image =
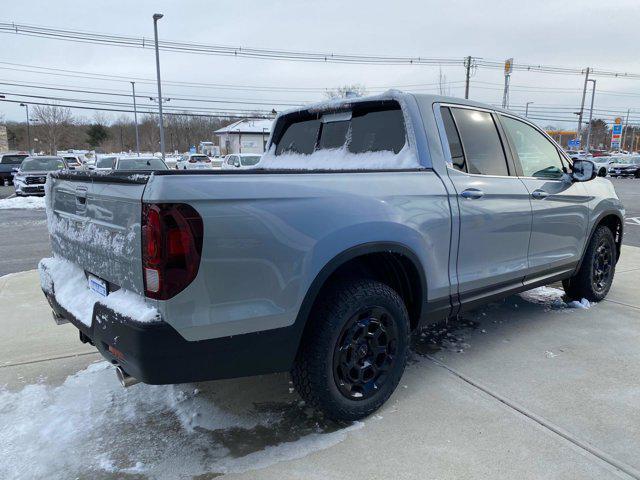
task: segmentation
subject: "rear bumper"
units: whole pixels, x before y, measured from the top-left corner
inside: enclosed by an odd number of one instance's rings
[[[90,327],[81,322],[58,304],[53,293],[43,292],[55,314],[71,322],[81,333],[82,341],[90,341],[109,362],[120,366],[130,375],[147,384],[169,384],[213,380],[287,371],[291,368],[301,333],[293,327],[193,342],[186,340],[166,322],[139,323],[121,315],[99,303],[95,304]]]

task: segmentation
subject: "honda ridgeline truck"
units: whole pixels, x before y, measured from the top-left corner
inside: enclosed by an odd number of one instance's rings
[[[289,371],[301,397],[333,419],[355,420],[378,409],[395,389],[404,371],[411,331],[504,296],[561,280],[569,297],[599,302],[609,291],[620,252],[624,210],[609,180],[596,177],[592,161],[570,159],[554,141],[533,123],[510,112],[463,99],[391,91],[378,96],[328,102],[278,114],[264,155],[254,169],[127,172],[55,172],[48,177],[46,198],[48,222],[54,256],[40,262],[41,285],[58,322],[70,322],[79,329],[81,341],[92,343],[116,368],[122,383],[170,384]]]

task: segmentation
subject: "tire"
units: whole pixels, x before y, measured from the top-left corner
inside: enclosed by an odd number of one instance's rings
[[[601,168],[598,172],[598,176],[601,177],[606,177],[607,173],[606,169],[605,168]]]
[[[564,290],[570,298],[578,300],[585,298],[591,302],[598,302],[604,299],[609,291],[614,278],[617,254],[617,248],[613,234],[607,226],[600,226],[595,231],[590,241],[578,272],[572,277],[563,281]]]
[[[383,405],[396,388],[405,369],[409,348],[410,325],[407,310],[401,298],[392,288],[380,282],[366,279],[358,279],[337,282],[317,301],[311,314],[291,374],[293,383],[301,397],[309,404],[324,413],[325,417],[338,421],[354,421],[369,415]]]

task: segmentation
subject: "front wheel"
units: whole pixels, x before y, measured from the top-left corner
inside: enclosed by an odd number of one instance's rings
[[[388,285],[372,280],[360,279],[341,282],[333,286],[316,302],[291,373],[293,382],[298,392],[305,401],[323,412],[329,418],[340,421],[351,421],[363,418],[375,411],[386,401],[396,388],[405,369],[409,346],[409,317],[402,298]]]
[[[601,177],[605,177],[607,176],[607,172],[605,168],[601,168],[598,173],[598,176]]]
[[[575,300],[585,298],[590,301],[598,302],[604,299],[610,290],[614,276],[617,257],[617,248],[613,234],[607,226],[600,226],[595,231],[588,246],[579,271],[572,277],[563,281],[563,287],[568,296]]]

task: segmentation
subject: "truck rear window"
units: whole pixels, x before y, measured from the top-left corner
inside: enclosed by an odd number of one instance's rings
[[[276,143],[275,155],[290,154],[311,154],[315,151],[330,149],[343,149],[354,154],[370,152],[388,151],[396,154],[400,152],[406,143],[406,132],[403,115],[399,104],[394,101],[360,105],[356,103],[351,111],[320,115],[314,118],[304,118],[287,124]]]

